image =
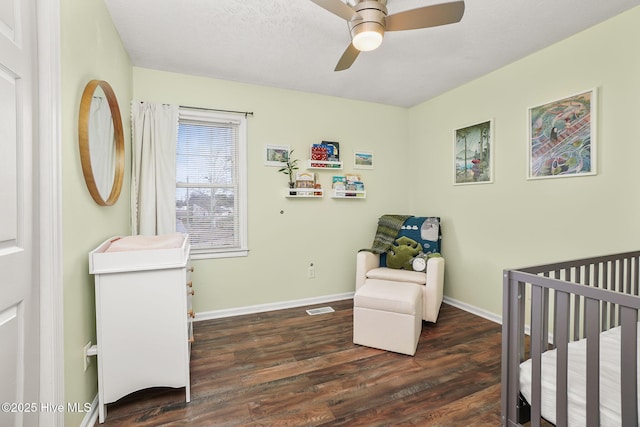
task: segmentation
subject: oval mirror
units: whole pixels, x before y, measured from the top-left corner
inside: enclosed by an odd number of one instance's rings
[[[120,112],[115,94],[107,81],[93,80],[86,85],[81,99],[78,128],[81,164],[85,181],[92,198],[100,205],[105,206],[113,205],[117,200],[120,194],[123,182],[124,170],[124,138]]]

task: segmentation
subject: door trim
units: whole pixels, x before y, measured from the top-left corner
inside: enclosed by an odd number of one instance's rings
[[[60,24],[60,0],[36,0],[37,30],[37,91],[38,95],[37,136],[37,150],[39,154],[39,224],[37,249],[39,253],[40,321],[40,402],[65,405],[64,392],[63,275],[61,155],[61,91]],[[39,425],[64,426],[64,411],[40,412]]]

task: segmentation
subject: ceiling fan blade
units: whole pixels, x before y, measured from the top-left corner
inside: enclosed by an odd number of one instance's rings
[[[416,29],[432,27],[459,22],[462,18],[465,9],[464,0],[454,2],[428,6],[396,13],[386,17],[386,31],[395,31]]]
[[[348,21],[352,21],[361,18],[359,14],[340,0],[310,0],[314,3],[328,11]]]
[[[353,44],[349,44],[349,45],[343,54],[338,62],[334,71],[340,71],[345,70],[351,67],[351,66],[359,55],[360,51],[353,46]]]

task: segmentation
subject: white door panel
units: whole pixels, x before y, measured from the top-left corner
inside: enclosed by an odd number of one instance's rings
[[[34,199],[37,194],[34,187],[37,180],[33,151],[35,145],[33,124],[36,101],[34,96],[36,55],[35,46],[35,0],[0,0],[0,403],[5,403],[0,413],[0,426],[38,426],[39,392],[39,322],[37,255],[35,217],[32,213],[37,211],[38,206]]]
[[[0,4],[0,36],[5,39],[9,40],[13,40],[16,33],[15,29],[16,25],[16,12],[21,9],[17,6],[18,0],[3,0]]]
[[[16,78],[0,68],[0,106],[0,141],[4,141],[0,147],[0,181],[2,185],[2,191],[0,191],[0,216],[2,220],[0,224],[0,250],[6,249],[17,246],[17,211],[18,207],[17,174],[17,145],[8,141],[18,141],[16,101],[18,97],[16,91]]]

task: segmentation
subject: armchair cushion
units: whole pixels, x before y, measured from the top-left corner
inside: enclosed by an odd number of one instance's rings
[[[370,279],[376,279],[397,282],[408,282],[423,285],[426,283],[426,275],[424,272],[420,272],[397,269],[392,269],[384,267],[371,269],[366,273],[366,277]]]

